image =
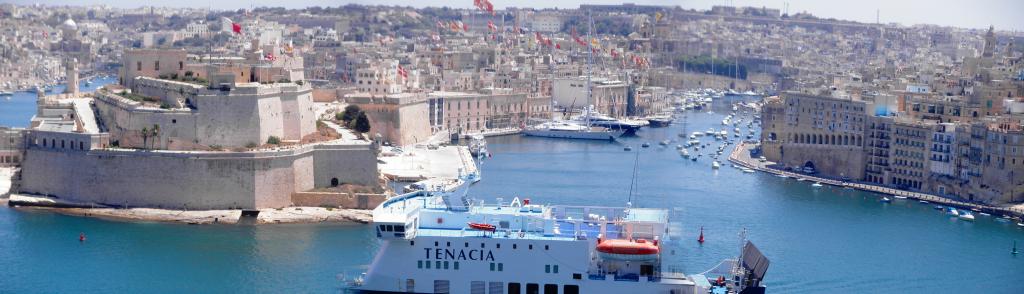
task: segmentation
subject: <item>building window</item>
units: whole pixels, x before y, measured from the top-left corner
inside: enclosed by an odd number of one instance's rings
[[[142,63],[141,61],[137,61],[137,71],[142,71]]]
[[[160,70],[160,66],[159,61],[155,61],[154,64],[154,70],[158,71]]]

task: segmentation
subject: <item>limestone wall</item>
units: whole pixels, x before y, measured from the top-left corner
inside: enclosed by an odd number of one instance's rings
[[[327,187],[335,177],[340,183],[377,184],[376,151],[368,145],[358,145],[308,145],[293,149],[256,152],[173,152],[114,150],[63,150],[33,146],[27,149],[23,164],[21,193],[56,196],[63,199],[120,206],[149,207],[183,209],[223,209],[232,208],[255,209],[291,206],[291,193],[311,190],[316,187]]]
[[[368,194],[356,193],[352,194],[339,192],[299,192],[292,195],[292,202],[297,206],[309,206],[313,207],[322,206],[337,207],[353,209],[372,209],[376,207],[387,199],[386,195],[382,194]]]

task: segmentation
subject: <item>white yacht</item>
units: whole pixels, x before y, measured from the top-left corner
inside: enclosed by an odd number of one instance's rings
[[[528,127],[522,132],[528,136],[573,139],[598,140],[615,140],[615,138],[620,136],[625,132],[621,130],[613,130],[597,127],[591,127],[570,121],[551,121],[537,125]]]
[[[552,206],[532,203],[529,199],[516,198],[509,202],[500,199],[489,205],[466,197],[464,187],[451,192],[424,190],[393,197],[373,209],[373,224],[376,236],[381,243],[375,256],[364,272],[345,277],[347,291],[359,293],[554,293],[567,294],[590,293],[765,293],[766,288],[761,284],[770,262],[751,242],[741,239],[740,256],[735,259],[727,259],[708,271],[689,275],[678,272],[681,250],[672,245],[680,241],[670,223],[669,210],[654,208],[577,206]]]
[[[477,134],[470,136],[468,146],[469,151],[474,157],[483,158],[488,156],[489,152],[487,148],[487,144],[484,136],[480,134]]]

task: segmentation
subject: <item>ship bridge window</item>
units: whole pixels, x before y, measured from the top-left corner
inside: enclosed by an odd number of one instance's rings
[[[521,284],[519,283],[509,283],[508,285],[508,289],[507,294],[521,294]]]
[[[534,283],[528,283],[526,286],[526,293],[529,294],[540,294],[539,287],[539,285]]]
[[[563,293],[566,294],[579,294],[579,286],[577,285],[564,285],[563,289]]]
[[[554,284],[545,284],[544,287],[544,293],[547,294],[557,294],[558,292],[558,285]]]

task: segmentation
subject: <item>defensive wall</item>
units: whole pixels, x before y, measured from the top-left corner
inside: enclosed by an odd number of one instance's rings
[[[71,201],[88,202],[121,207],[150,207],[172,209],[254,209],[286,207],[292,205],[291,197],[293,193],[340,184],[378,185],[379,176],[375,146],[368,143],[345,143],[340,140],[285,149],[247,152],[196,152],[113,149],[93,149],[83,150],[58,146],[35,144],[31,139],[27,141],[20,193],[52,196]]]

